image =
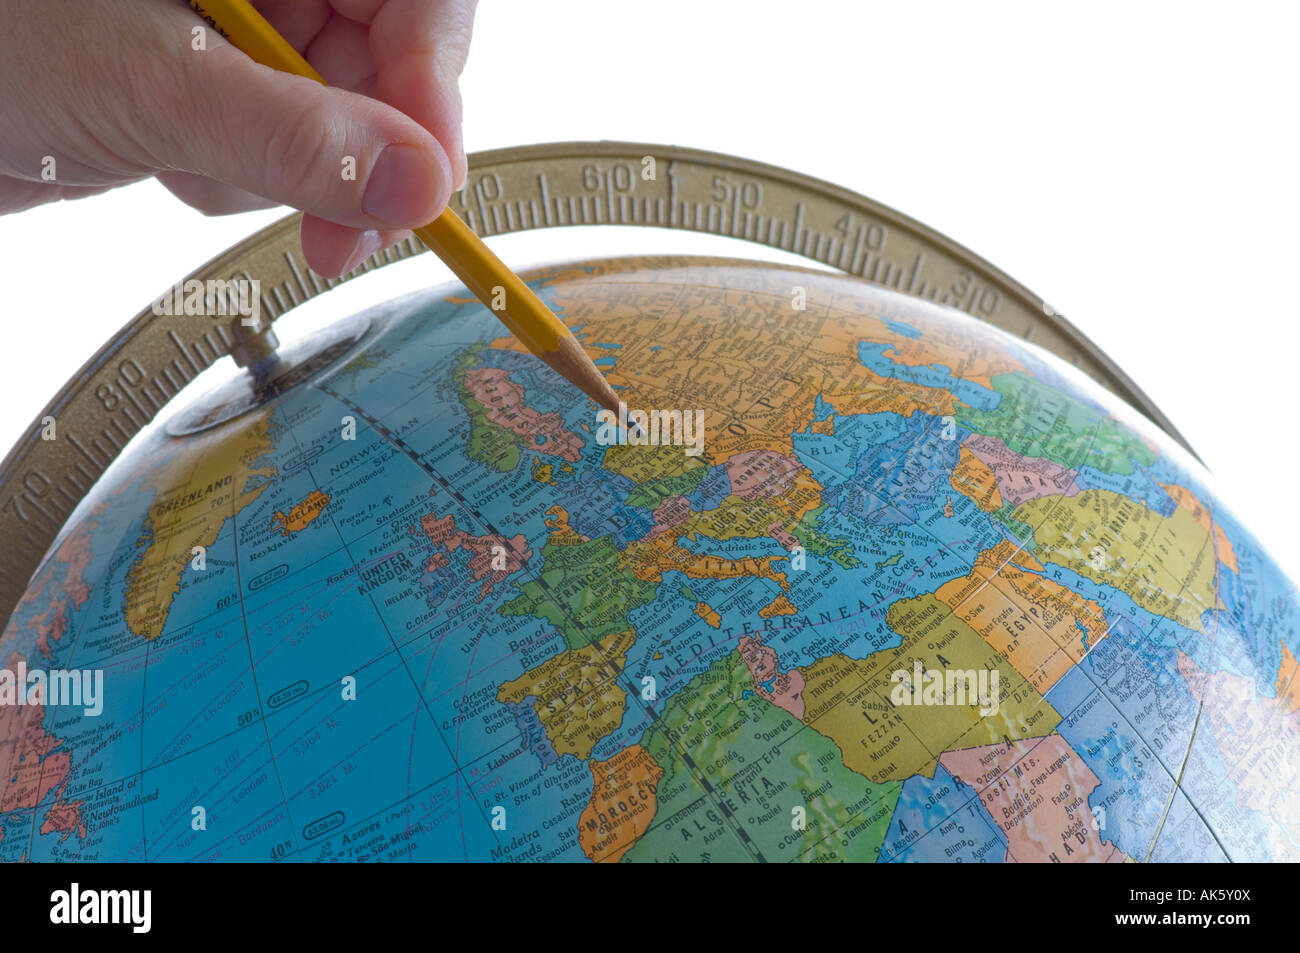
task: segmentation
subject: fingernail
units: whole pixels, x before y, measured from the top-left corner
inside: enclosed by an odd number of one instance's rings
[[[381,237],[378,230],[367,230],[360,235],[354,248],[340,274],[345,274],[356,268],[362,261],[375,253],[381,245]]]
[[[390,225],[409,227],[427,224],[421,215],[432,207],[441,188],[442,171],[431,157],[418,147],[402,144],[391,144],[382,151],[371,172],[363,198],[363,212]]]

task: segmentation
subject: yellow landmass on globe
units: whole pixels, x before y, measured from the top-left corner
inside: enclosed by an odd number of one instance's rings
[[[532,695],[535,699],[534,708],[556,752],[561,755],[571,754],[583,759],[588,757],[597,741],[618,727],[625,714],[627,696],[616,680],[624,667],[627,652],[636,641],[636,630],[629,629],[609,636],[600,642],[565,651],[531,669],[518,678],[502,685],[497,694],[497,701],[517,704]]]
[[[1285,643],[1280,645],[1282,657],[1275,686],[1276,696],[1286,712],[1294,712],[1300,709],[1300,664]]]
[[[163,456],[143,478],[158,490],[147,514],[145,546],[128,571],[125,599],[125,621],[131,633],[149,640],[161,635],[184,572],[194,558],[194,548],[214,545],[226,520],[234,517],[258,497],[269,484],[269,478],[250,488],[248,484],[254,477],[275,477],[275,467],[256,464],[272,447],[265,410],[187,438],[187,453]]]
[[[1072,496],[1045,496],[1026,501],[1016,508],[1012,516],[1032,527],[1040,561],[1057,563],[1098,583],[1124,591],[1139,606],[1196,631],[1202,631],[1201,614],[1219,605],[1215,596],[1216,555],[1206,526],[1188,509],[1180,505],[1168,518],[1128,497],[1108,490],[1089,489]]]
[[[876,782],[902,780],[919,773],[932,778],[939,755],[945,751],[1046,735],[1055,729],[1061,716],[1009,662],[990,649],[983,639],[933,594],[893,602],[887,613],[888,626],[903,638],[900,647],[879,651],[859,660],[838,653],[799,668],[804,677],[805,723],[832,739],[840,749],[846,766]],[[998,671],[997,711],[981,716],[979,700],[971,704],[893,704],[891,698],[896,670],[911,674],[919,660],[923,671]]]

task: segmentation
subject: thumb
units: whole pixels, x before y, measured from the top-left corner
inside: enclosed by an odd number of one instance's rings
[[[342,225],[363,229],[414,228],[428,223],[442,211],[450,196],[454,170],[445,150],[427,130],[395,108],[362,95],[262,66],[224,43],[207,51],[196,69],[184,73],[191,88],[175,91],[178,102],[169,115],[186,117],[167,134],[175,137],[169,148],[173,168],[207,176]]]

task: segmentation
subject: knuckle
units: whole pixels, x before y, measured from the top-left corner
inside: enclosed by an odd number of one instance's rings
[[[323,206],[334,189],[336,176],[331,176],[331,169],[339,163],[343,154],[342,139],[329,107],[321,103],[312,103],[303,108],[289,122],[277,121],[277,117],[271,115],[267,120],[274,131],[267,139],[264,160],[265,174],[279,195],[292,196],[295,204],[310,208]]]

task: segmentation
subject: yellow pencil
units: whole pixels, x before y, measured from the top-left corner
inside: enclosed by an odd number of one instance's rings
[[[523,345],[603,407],[619,414],[619,398],[570,331],[521,279],[513,273],[449,207],[432,222],[414,232],[501,321]],[[245,0],[186,0],[197,13],[251,59],[278,70],[304,76],[326,85],[324,78]],[[493,308],[494,288],[504,289],[504,312]]]

